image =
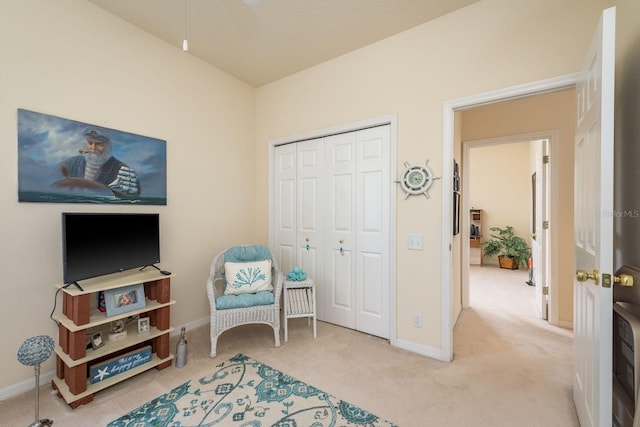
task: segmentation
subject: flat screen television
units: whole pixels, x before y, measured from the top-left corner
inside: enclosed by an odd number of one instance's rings
[[[63,271],[64,284],[72,284],[85,279],[145,266],[152,266],[160,261],[159,214],[143,213],[62,213]]]

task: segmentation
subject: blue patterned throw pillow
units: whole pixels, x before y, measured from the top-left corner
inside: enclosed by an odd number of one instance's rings
[[[225,295],[235,295],[253,293],[261,291],[273,291],[271,276],[271,260],[264,260],[262,261],[237,263],[233,262],[225,262],[225,275],[227,283],[225,290]]]

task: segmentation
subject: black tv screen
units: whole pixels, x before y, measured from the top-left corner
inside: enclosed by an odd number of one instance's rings
[[[128,213],[62,213],[63,264],[63,278],[65,285],[82,280],[103,275],[135,268],[152,265],[160,262],[159,221],[159,214]]]

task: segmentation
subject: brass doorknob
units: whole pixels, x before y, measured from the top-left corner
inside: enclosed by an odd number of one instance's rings
[[[632,287],[634,283],[634,280],[632,275],[624,274],[622,274],[618,276],[614,276],[614,282],[619,284],[624,287]]]
[[[576,271],[576,277],[577,281],[582,282],[584,282],[588,280],[592,280],[597,283],[598,281],[598,270],[594,270],[593,273],[589,273],[583,270],[580,269]]]

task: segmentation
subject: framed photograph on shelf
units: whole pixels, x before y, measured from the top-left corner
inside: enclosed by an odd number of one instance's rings
[[[91,335],[91,346],[94,350],[103,346],[104,344],[103,336],[101,331],[97,331]]]
[[[110,333],[113,334],[118,334],[124,332],[125,332],[125,325],[123,320],[115,320],[117,321],[112,321],[110,324]]]
[[[148,333],[150,329],[150,322],[149,317],[138,318],[138,333]]]
[[[143,284],[137,284],[128,286],[104,291],[106,311],[106,316],[112,316],[143,308],[146,307],[146,304]]]

